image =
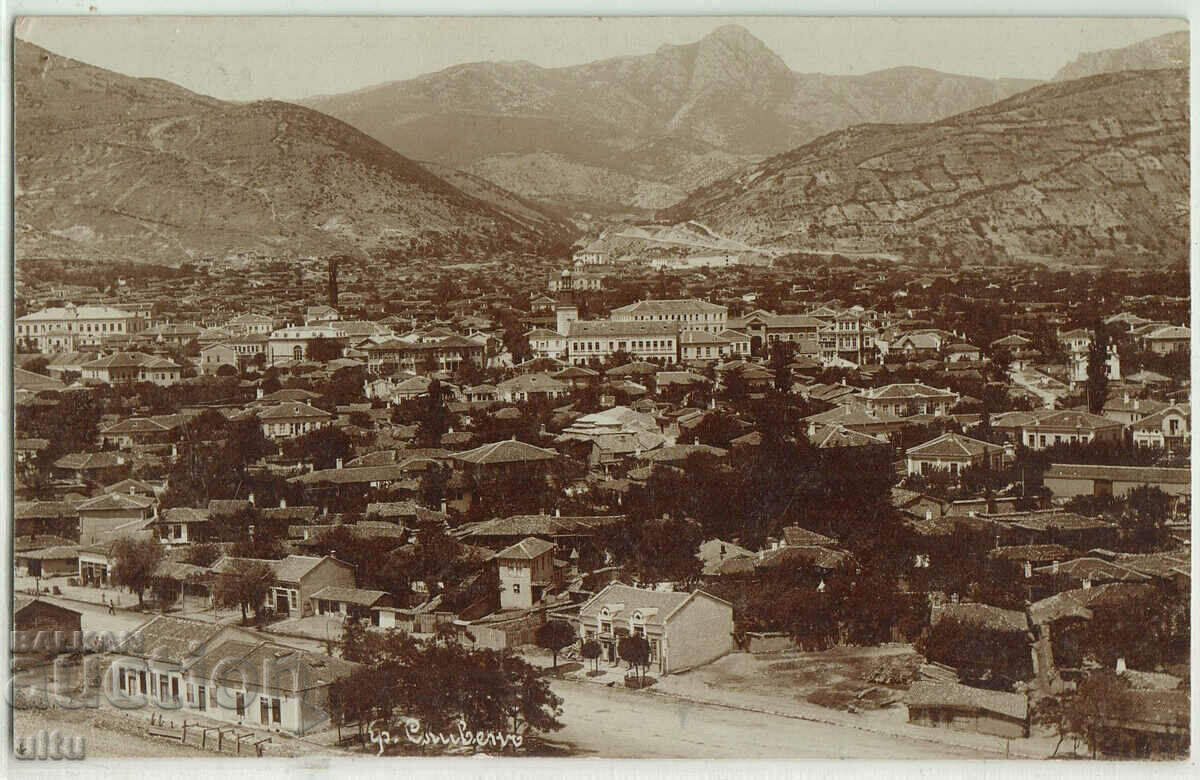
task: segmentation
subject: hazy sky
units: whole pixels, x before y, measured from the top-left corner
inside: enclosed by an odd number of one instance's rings
[[[487,60],[527,60],[549,68],[617,56],[650,53],[661,45],[692,43],[726,22],[741,23],[797,71],[855,75],[905,64],[961,74],[1047,79],[1081,52],[1120,47],[1160,34],[1187,29],[1186,21],[1171,19],[998,18],[924,19],[785,17],[436,18],[324,17],[27,17],[18,23],[17,36],[60,54],[130,75],[160,77],[201,93],[229,100],[291,99],[350,90],[439,70],[456,64]]]

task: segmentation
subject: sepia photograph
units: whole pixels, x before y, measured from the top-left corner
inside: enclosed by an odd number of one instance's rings
[[[1186,18],[673,16],[89,16],[18,17],[11,36],[11,373],[9,769],[29,775],[121,759],[240,759],[238,773],[290,758],[307,773],[390,758],[817,759],[1160,762],[1165,769],[1190,761],[1190,33]]]

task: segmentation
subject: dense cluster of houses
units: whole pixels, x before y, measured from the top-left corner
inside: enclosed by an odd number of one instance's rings
[[[1047,360],[1026,330],[977,346],[930,314],[891,306],[874,309],[830,299],[777,311],[689,297],[638,300],[603,312],[580,304],[603,287],[605,256],[580,251],[574,271],[552,275],[547,296],[536,290],[514,329],[479,309],[450,312],[426,299],[398,302],[404,313],[368,319],[361,301],[304,306],[302,312],[230,311],[192,321],[155,318],[146,307],[109,302],[48,306],[15,319],[19,366],[14,371],[17,464],[36,464],[51,442],[21,432],[22,408],[43,409],[110,386],[146,383],[169,389],[228,377],[237,393],[222,402],[104,416],[92,446],[53,458],[47,485],[19,484],[14,516],[17,573],[101,586],[112,583],[114,539],[153,538],[167,550],[159,573],[178,580],[181,600],[211,606],[215,585],[248,565],[263,564],[273,574],[264,605],[277,618],[324,616],[425,633],[448,623],[464,643],[497,649],[527,644],[546,621],[567,621],[580,641],[598,640],[604,662],[616,665],[621,637],[644,636],[659,675],[694,669],[744,645],[733,605],[699,587],[623,581],[602,543],[606,528],[624,521],[621,496],[699,453],[729,465],[762,442],[762,434],[731,410],[731,392],[760,397],[781,386],[808,408],[800,427],[814,448],[891,448],[898,478],[956,480],[971,472],[1004,470],[1022,452],[1085,444],[1130,444],[1182,458],[1190,448],[1189,395],[1143,371],[1124,375],[1115,349],[1105,359],[1109,397],[1094,414],[1085,403],[1062,404],[1087,377],[1090,330],[1057,330],[1061,355]],[[928,549],[917,556],[916,568],[929,566],[945,539],[962,528],[995,540],[994,554],[1030,592],[1026,612],[955,601],[934,611],[1027,634],[1037,682],[1050,691],[1068,680],[1044,649],[1047,626],[1085,614],[1104,592],[1139,587],[1185,588],[1191,577],[1186,555],[1177,551],[1140,555],[1112,552],[1119,531],[1111,521],[1064,510],[1063,503],[1080,496],[1121,497],[1143,484],[1158,487],[1175,499],[1175,517],[1186,516],[1190,487],[1187,468],[1056,462],[1044,472],[1044,493],[1031,502],[1017,486],[953,501],[897,487],[891,502]],[[118,688],[235,722],[304,734],[320,720],[323,691],[353,664],[284,647],[254,630],[163,616],[148,622],[114,666]],[[248,491],[178,507],[163,502],[192,421],[213,408],[230,421],[254,419],[275,448],[331,428],[348,434],[354,451],[330,466],[269,456],[254,466],[284,477],[304,502],[264,506]],[[493,573],[497,584],[487,598],[454,612],[440,608],[438,578],[414,581],[408,594],[370,587],[370,576],[318,545],[324,533],[342,527],[392,553],[413,549],[419,527],[443,529],[478,570]],[[976,689],[934,667],[906,695],[912,721],[1016,737],[1029,733],[1028,698],[1021,692]],[[797,525],[750,549],[735,539],[707,539],[696,551],[705,584],[783,569],[830,573],[854,558],[838,540]],[[219,540],[213,529],[247,508],[287,525],[286,558],[258,560],[225,553],[206,566],[186,562],[190,548]],[[478,518],[481,484],[558,484],[564,498],[587,492],[611,499],[587,515],[542,507],[536,513]],[[287,671],[262,682],[253,707],[248,689],[220,707],[201,681],[230,662],[271,661]],[[1124,313],[1107,318],[1147,352],[1166,356],[1191,345],[1188,328]],[[429,400],[437,383],[450,425],[430,446],[392,412]],[[483,436],[478,422],[519,423],[531,407],[550,409],[537,436]],[[355,403],[334,403],[311,388],[349,368],[362,383]],[[1003,384],[1007,410],[984,411],[981,400],[958,390],[961,379]],[[725,447],[703,444],[696,432],[716,417],[739,429]],[[445,472],[438,499],[428,499],[426,474]],[[898,366],[918,378],[890,378]],[[500,299],[481,294],[480,304],[500,306]],[[774,359],[779,344],[787,345],[785,363]],[[153,657],[133,647],[166,647]],[[268,374],[284,387],[266,388]]]

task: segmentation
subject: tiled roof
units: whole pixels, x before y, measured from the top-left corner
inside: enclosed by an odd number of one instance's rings
[[[1057,544],[1032,544],[1030,545],[1017,545],[997,547],[988,552],[989,557],[1013,561],[1028,561],[1036,563],[1046,561],[1065,560],[1072,554],[1068,547]]]
[[[180,663],[200,652],[204,645],[229,628],[229,626],[163,615],[159,615],[135,630],[125,642],[119,647],[117,651],[145,658],[158,658],[165,661]]]
[[[15,501],[14,506],[14,514],[16,519],[38,519],[71,517],[75,515],[76,511],[74,507],[64,502],[44,501]]]
[[[1079,580],[1084,580],[1134,583],[1149,580],[1147,576],[1131,569],[1099,558],[1084,557],[1059,563],[1057,567],[1057,573]],[[1053,565],[1040,567],[1033,570],[1039,574],[1055,574],[1055,566]]]
[[[971,687],[956,683],[929,681],[918,681],[913,683],[904,698],[906,704],[910,709],[939,707],[995,713],[1014,719],[1025,721],[1028,710],[1028,703],[1026,695]]]
[[[710,303],[700,299],[687,299],[672,300],[654,299],[644,300],[613,309],[612,314],[633,314],[654,315],[692,313],[697,311],[714,313],[727,311],[727,307]]]
[[[369,607],[375,605],[382,599],[388,598],[388,593],[384,591],[332,586],[326,586],[312,594],[311,598],[352,604]]]
[[[560,456],[556,451],[545,449],[515,440],[505,440],[486,444],[469,451],[454,454],[453,458],[460,461],[482,465],[515,462],[526,462],[554,460]]]
[[[944,398],[956,395],[950,390],[931,387],[920,383],[898,383],[870,389],[863,391],[863,397],[873,400],[884,400],[891,399],[902,400],[912,398]]]
[[[83,453],[71,453],[63,456],[53,463],[56,467],[65,469],[78,470],[113,468],[124,464],[124,457],[113,452],[85,452]]]
[[[601,614],[601,610],[607,606],[611,613],[605,618],[615,621],[628,621],[634,613],[640,610],[647,610],[644,614],[646,624],[663,625],[668,615],[681,606],[692,594],[680,592],[667,592],[637,588],[615,582],[609,584],[581,607],[580,616],[586,618],[594,618]]]
[[[931,615],[931,624],[935,625],[944,619],[954,619],[967,624],[1005,631],[1024,632],[1029,628],[1026,616],[1021,612],[979,603],[952,603],[933,608]]]
[[[1121,423],[1096,415],[1087,412],[1072,410],[1065,410],[1043,415],[1036,421],[1026,426],[1033,430],[1051,429],[1056,430],[1095,430],[1122,427]]]
[[[81,503],[75,508],[79,512],[85,512],[135,509],[143,510],[155,504],[155,498],[134,494],[111,493],[102,495]]]
[[[535,559],[546,553],[555,549],[555,544],[535,537],[529,537],[500,551],[496,557],[503,559],[521,559],[530,560]]]
[[[213,564],[212,569],[220,573],[234,572],[240,563],[262,563],[271,568],[278,580],[289,582],[297,582],[328,556],[323,557],[290,555],[281,560],[244,558],[224,556]]]
[[[267,421],[279,419],[315,418],[331,419],[333,415],[304,403],[294,402],[286,402],[267,407],[257,413],[260,420]]]
[[[672,321],[615,321],[605,320],[583,321],[576,320],[571,322],[569,326],[568,337],[572,338],[632,336],[662,337],[675,336],[679,333],[679,323]]]
[[[1044,479],[1104,479],[1133,482],[1140,484],[1189,484],[1191,480],[1191,469],[1143,466],[1119,466],[1076,464],[1051,464],[1044,473]]]
[[[837,545],[837,540],[813,531],[797,526],[788,526],[783,528],[783,538],[788,546],[804,546],[808,545],[827,546]]]
[[[841,425],[815,425],[809,439],[813,445],[821,448],[838,447],[867,446],[888,443],[885,439],[861,432],[851,430]]]
[[[970,438],[954,432],[948,432],[931,440],[907,449],[907,455],[931,458],[972,458],[991,453],[1004,451],[1001,446]]]

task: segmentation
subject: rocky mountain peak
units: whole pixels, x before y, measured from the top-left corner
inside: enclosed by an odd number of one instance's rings
[[[785,80],[790,76],[790,70],[784,61],[764,43],[740,25],[731,24],[721,26],[694,44],[694,58],[691,88],[695,92],[714,86],[758,91],[764,86],[764,81]]]

